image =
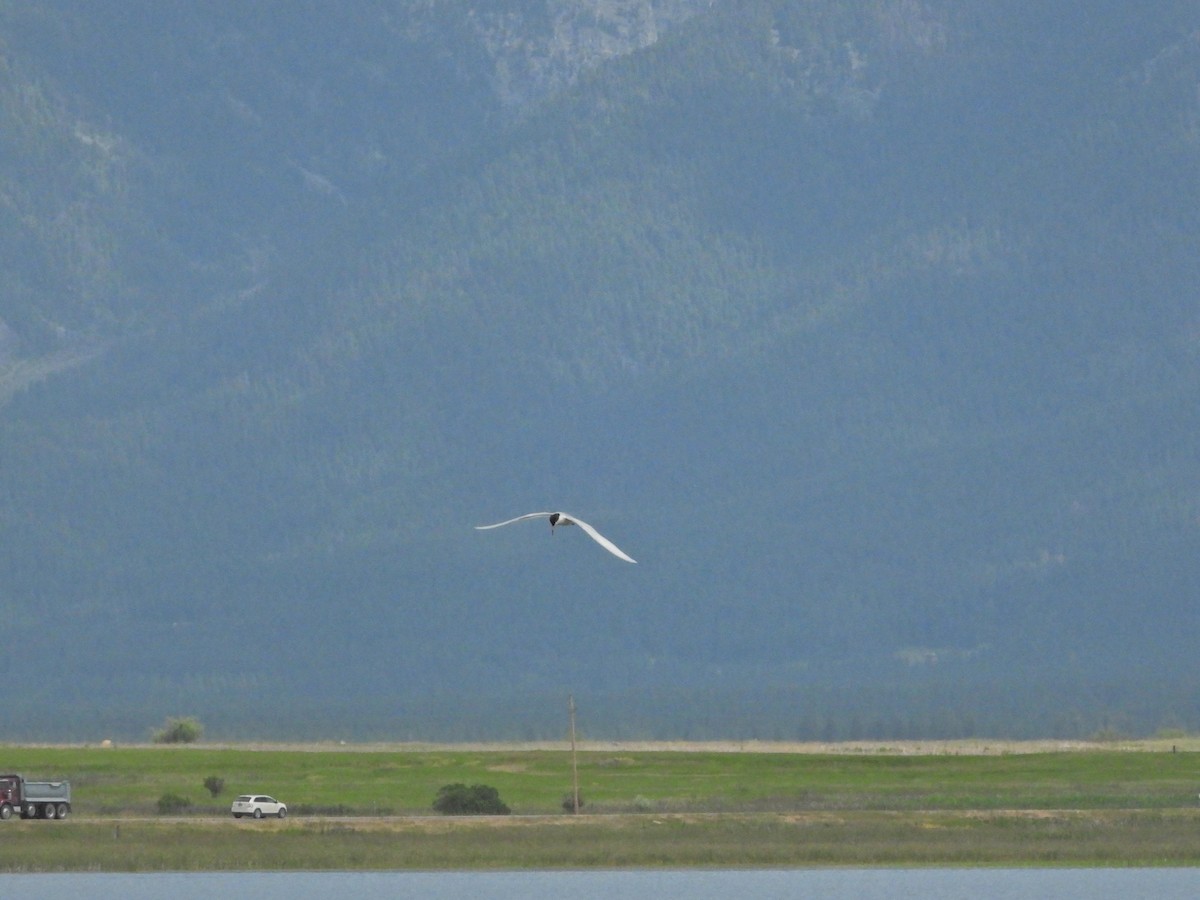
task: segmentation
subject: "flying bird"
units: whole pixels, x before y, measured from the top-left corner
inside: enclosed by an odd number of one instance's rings
[[[548,517],[552,532],[556,526],[577,525],[594,540],[611,553],[621,559],[630,563],[637,562],[626,554],[589,524],[574,516],[561,512],[535,512],[490,525],[480,526],[475,526],[477,530],[484,530],[496,528],[524,520]]]

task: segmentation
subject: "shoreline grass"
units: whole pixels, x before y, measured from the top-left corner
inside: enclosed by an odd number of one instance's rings
[[[608,868],[783,867],[1198,866],[1200,853],[1195,837],[1200,815],[1123,810],[1045,814],[937,812],[927,813],[862,812],[795,816],[772,814],[686,816],[621,815],[511,819],[289,821],[235,825],[211,820],[103,822],[76,820],[43,827],[5,831],[2,872],[115,871],[366,870],[495,870]]]

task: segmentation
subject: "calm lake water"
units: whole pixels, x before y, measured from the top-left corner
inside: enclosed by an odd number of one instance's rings
[[[115,898],[126,900],[222,898],[244,895],[267,900],[305,900],[309,898],[352,897],[356,900],[419,898],[426,900],[525,900],[529,898],[595,898],[646,897],[658,900],[775,900],[779,898],[845,898],[849,900],[969,900],[1097,900],[1143,898],[1158,900],[1194,900],[1200,896],[1200,869],[870,869],[813,870],[611,871],[436,873],[255,873],[55,874],[0,875],[0,897],[36,897],[40,900]]]

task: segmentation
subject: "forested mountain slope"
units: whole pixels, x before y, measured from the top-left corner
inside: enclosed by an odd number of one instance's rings
[[[560,697],[573,690],[604,733],[699,736],[1037,734],[1197,726],[1198,557],[1200,16],[1189,3],[868,2],[511,0],[482,11],[463,1],[223,5],[0,0],[0,601],[15,649],[2,664],[17,692],[13,736],[140,734],[167,714],[193,713],[227,734],[473,737],[560,733]],[[528,523],[482,534],[470,526],[554,507],[584,516],[640,561],[623,566],[579,534]],[[47,723],[45,703],[70,710]]]

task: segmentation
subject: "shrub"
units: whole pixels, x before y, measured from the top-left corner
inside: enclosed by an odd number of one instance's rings
[[[178,814],[191,806],[191,802],[188,798],[172,793],[165,793],[160,796],[157,802],[158,813],[163,815]]]
[[[508,815],[511,811],[507,805],[502,802],[496,788],[480,784],[469,786],[459,783],[442,786],[439,790],[437,796],[433,803],[434,810],[440,813],[450,815]]]
[[[574,793],[569,793],[563,796],[562,805],[563,810],[569,813],[574,813],[575,809],[574,798]],[[582,810],[584,806],[584,799],[582,794],[580,793],[578,803],[579,809]]]
[[[168,718],[164,727],[153,734],[153,742],[158,743],[168,744],[181,743],[192,743],[198,740],[204,728],[195,718],[188,717]]]
[[[217,776],[209,776],[204,779],[203,785],[210,793],[214,799],[223,791],[225,784],[224,779]]]

